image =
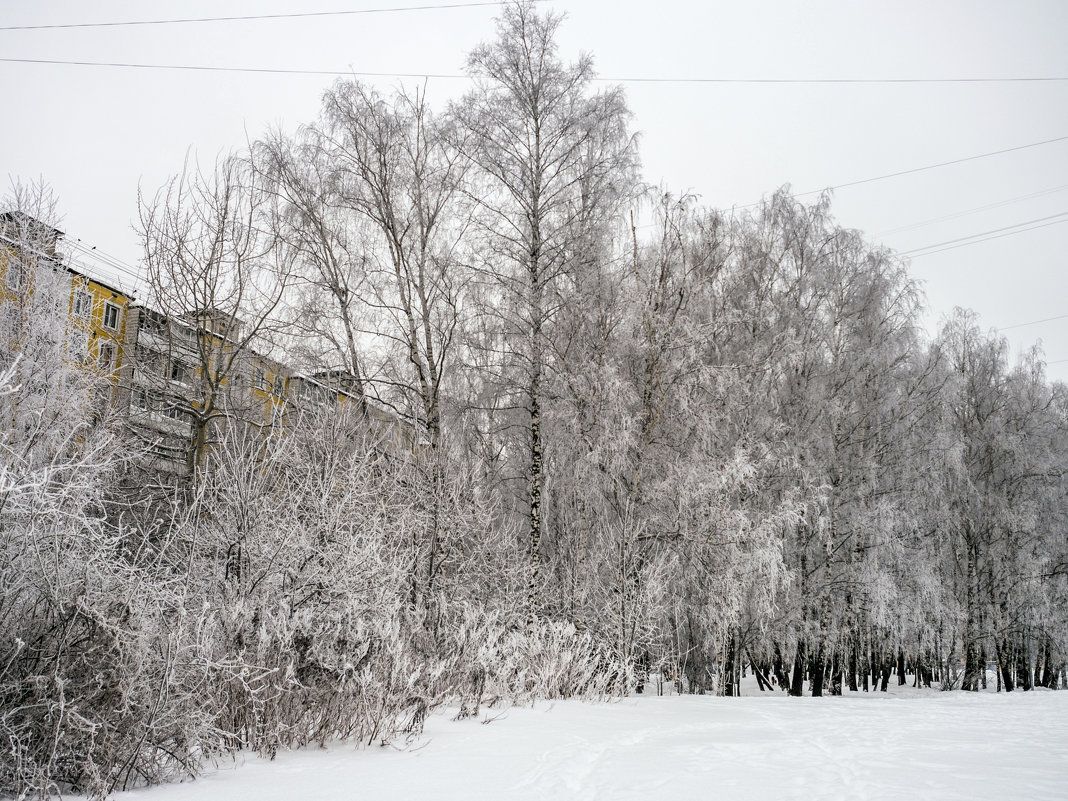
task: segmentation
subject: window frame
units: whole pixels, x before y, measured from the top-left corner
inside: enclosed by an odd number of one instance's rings
[[[117,364],[117,348],[113,342],[106,340],[100,340],[97,346],[98,350],[97,363],[100,369],[109,373],[114,372]],[[105,354],[107,355],[106,361]]]
[[[149,391],[145,388],[140,386],[134,386],[131,390],[130,403],[131,407],[145,411],[150,411]]]
[[[90,353],[90,338],[88,332],[77,329],[68,330],[67,337],[67,349],[69,358],[83,365],[89,363],[91,358]]]
[[[170,380],[177,383],[187,384],[190,374],[190,367],[183,361],[179,359],[171,359],[170,363],[169,376]]]
[[[74,290],[74,296],[72,302],[72,315],[81,319],[90,319],[93,305],[93,294],[83,287],[79,287]]]
[[[119,331],[121,324],[121,308],[119,305],[106,301],[103,308],[101,322],[103,328],[113,331]],[[114,324],[109,324],[109,314],[113,312]]]
[[[8,260],[5,279],[6,289],[13,291],[20,291],[24,288],[27,270],[26,265],[20,260],[16,258]]]

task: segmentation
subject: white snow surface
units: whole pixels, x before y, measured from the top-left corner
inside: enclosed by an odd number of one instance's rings
[[[1004,694],[901,690],[890,693],[847,693],[844,697],[796,698],[768,694],[738,698],[702,696],[639,696],[611,703],[557,702],[488,713],[478,720],[455,721],[446,713],[431,716],[422,737],[406,749],[376,746],[357,750],[349,743],[280,754],[272,761],[250,755],[191,782],[119,793],[121,801],[226,801],[406,799],[543,799],[564,800],[749,799],[895,799],[1068,799],[1068,692],[1039,691]]]

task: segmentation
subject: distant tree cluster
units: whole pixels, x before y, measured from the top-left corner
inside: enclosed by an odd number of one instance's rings
[[[95,794],[197,774],[203,765],[243,747],[266,752],[339,738],[384,743],[419,732],[426,713],[447,704],[469,717],[489,705],[558,697],[610,697],[664,676],[686,690],[734,695],[749,670],[764,689],[819,695],[902,683],[976,690],[991,680],[1006,691],[1068,684],[1068,389],[1047,380],[1038,350],[1010,365],[1006,342],[960,310],[931,341],[921,328],[922,294],[899,257],[834,222],[827,197],[806,205],[783,189],[750,210],[728,214],[641,185],[628,108],[619,89],[593,90],[591,60],[564,63],[554,44],[560,19],[521,1],[503,10],[496,40],[468,56],[474,89],[440,113],[420,94],[382,94],[355,81],[340,81],[325,94],[321,117],[295,134],[272,133],[210,174],[183,178],[141,205],[142,231],[153,302],[166,315],[209,309],[233,329],[230,350],[201,354],[188,470],[178,480],[152,477],[123,433],[121,409],[102,416],[90,376],[70,366],[45,310],[22,316],[21,346],[4,354],[0,387],[0,791],[22,796],[74,789]],[[364,405],[323,409],[278,426],[221,425],[240,352],[256,343],[316,369],[350,375],[357,397],[395,411],[410,434],[404,449],[376,445]],[[44,281],[33,303],[51,310]],[[30,262],[32,242],[11,251]]]

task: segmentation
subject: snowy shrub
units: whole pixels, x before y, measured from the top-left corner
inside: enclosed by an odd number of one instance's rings
[[[481,706],[528,704],[539,699],[581,698],[587,700],[600,700],[625,694],[634,687],[633,667],[615,657],[610,646],[567,623],[540,621],[528,627],[493,614],[467,607],[458,610],[457,618],[445,628],[442,650],[449,657],[447,671],[450,682],[446,700],[460,705],[460,717],[476,716]]]
[[[0,731],[6,756],[0,763],[0,786],[19,795],[75,788],[100,794],[129,781],[159,781],[196,764],[183,744],[196,736],[197,720],[173,706],[172,677],[181,671],[180,636],[170,629],[165,611],[179,608],[175,589],[143,543],[135,552],[129,548],[140,536],[108,518],[107,489],[122,467],[114,438],[103,428],[76,421],[66,426],[67,439],[60,438],[64,424],[52,419],[52,430],[32,448],[3,445],[0,461],[0,618],[6,621],[0,633]],[[17,404],[21,391],[4,399]]]

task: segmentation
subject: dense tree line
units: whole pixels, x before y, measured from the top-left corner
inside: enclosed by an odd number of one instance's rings
[[[295,134],[272,133],[209,172],[190,172],[141,206],[151,303],[169,315],[207,308],[230,329],[227,352],[205,350],[187,412],[196,422],[186,474],[178,481],[147,475],[120,422],[93,403],[95,377],[64,359],[45,274],[17,318],[19,350],[5,353],[0,398],[5,425],[0,480],[0,790],[21,795],[71,788],[99,793],[196,773],[205,762],[246,746],[265,752],[336,738],[383,743],[418,731],[427,711],[448,703],[468,717],[487,704],[627,692],[659,675],[689,690],[733,695],[750,669],[763,689],[818,695],[904,683],[975,690],[992,680],[1002,689],[1064,686],[1068,649],[1068,392],[1046,378],[1039,350],[1010,364],[1006,342],[961,310],[930,339],[921,327],[922,295],[901,258],[834,222],[827,196],[807,205],[782,189],[751,210],[727,214],[641,184],[628,110],[619,89],[593,90],[591,61],[563,62],[553,41],[560,19],[519,2],[501,13],[497,39],[469,56],[473,90],[439,112],[420,94],[386,94],[347,80],[325,93],[322,115]],[[360,403],[267,427],[242,425],[224,390],[251,347],[352,377]],[[366,405],[390,407],[413,435],[410,449],[384,448]],[[36,251],[30,230],[16,252],[30,264]],[[45,220],[50,211],[19,198],[27,213]]]

